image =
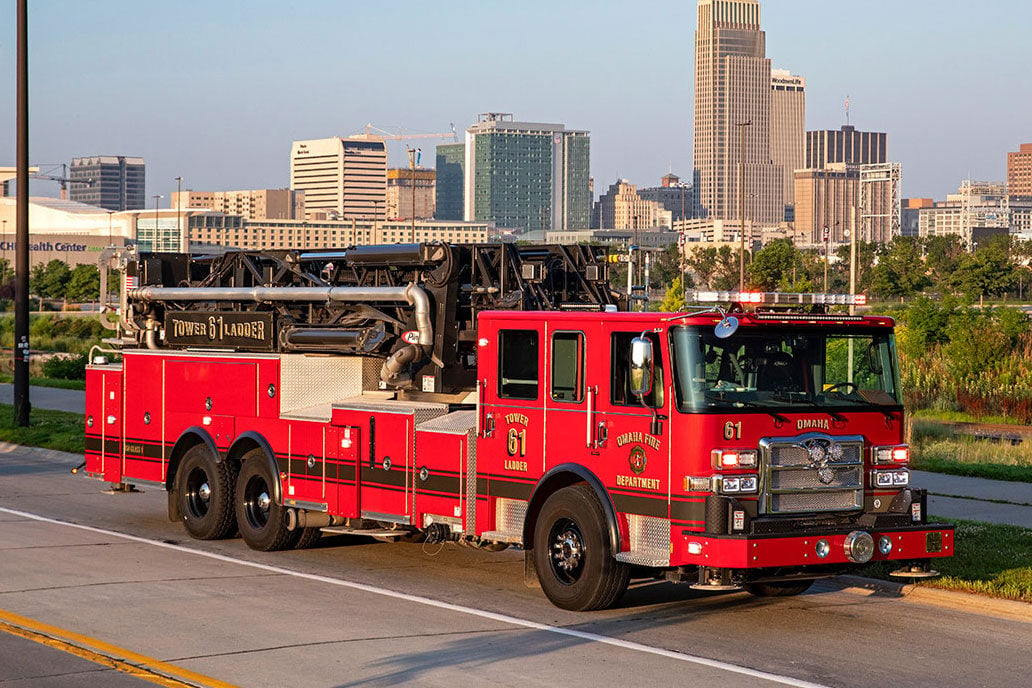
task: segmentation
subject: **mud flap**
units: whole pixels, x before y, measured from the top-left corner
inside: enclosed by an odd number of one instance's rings
[[[524,572],[524,582],[527,587],[532,588],[541,588],[534,561],[533,550],[524,550],[524,561],[525,565]]]
[[[167,492],[167,501],[168,520],[171,522],[178,522],[182,521],[182,514],[179,508],[176,491],[170,488]]]

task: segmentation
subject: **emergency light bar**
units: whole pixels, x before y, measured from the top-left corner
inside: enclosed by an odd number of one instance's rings
[[[862,306],[867,304],[867,296],[863,294],[836,294],[802,293],[718,291],[693,291],[695,303],[732,303],[766,305],[853,305]]]

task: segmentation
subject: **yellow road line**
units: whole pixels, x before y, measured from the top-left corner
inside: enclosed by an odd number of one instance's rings
[[[218,680],[106,642],[47,624],[0,609],[0,630],[16,635],[114,669],[153,683],[171,688],[195,687],[200,686],[207,688],[237,688],[232,684]]]

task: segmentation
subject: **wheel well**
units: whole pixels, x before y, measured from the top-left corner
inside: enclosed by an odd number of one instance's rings
[[[273,491],[272,499],[278,504],[283,505],[280,472],[276,462],[275,455],[266,439],[257,433],[249,431],[240,435],[232,445],[226,456],[226,461],[231,461],[237,464],[238,469],[242,463],[245,455],[254,450],[261,450],[264,460],[268,463],[271,474],[274,478],[273,483],[270,487]]]
[[[191,427],[182,433],[170,453],[168,468],[166,475],[165,484],[166,490],[170,491],[174,490],[176,473],[183,456],[189,449],[201,444],[206,444],[216,459],[220,460],[221,456],[209,434],[201,428]]]
[[[531,494],[523,527],[523,545],[525,550],[531,550],[534,546],[533,538],[538,515],[545,501],[554,493],[566,487],[580,483],[588,484],[596,493],[602,505],[606,518],[613,553],[621,552],[619,530],[614,506],[607,492],[599,479],[585,467],[575,464],[564,464],[551,469],[538,483]]]

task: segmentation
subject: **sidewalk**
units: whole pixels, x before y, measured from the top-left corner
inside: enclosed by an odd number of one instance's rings
[[[1016,525],[1032,529],[1032,483],[993,480],[949,475],[922,471],[912,471],[911,483],[914,487],[927,489],[929,493],[928,512],[939,517],[983,521],[992,523]]]
[[[69,390],[36,386],[31,386],[29,394],[30,404],[35,408],[65,411],[82,414],[85,412],[85,391]],[[14,385],[9,383],[0,383],[0,403],[13,404]]]
[[[1013,482],[964,477],[921,471],[912,471],[912,486],[929,490],[929,513],[947,519],[963,519],[1015,525],[1032,529],[1032,483]],[[85,392],[33,386],[30,391],[30,401],[34,407],[84,413],[85,403]],[[13,384],[0,383],[0,402],[13,403]]]

